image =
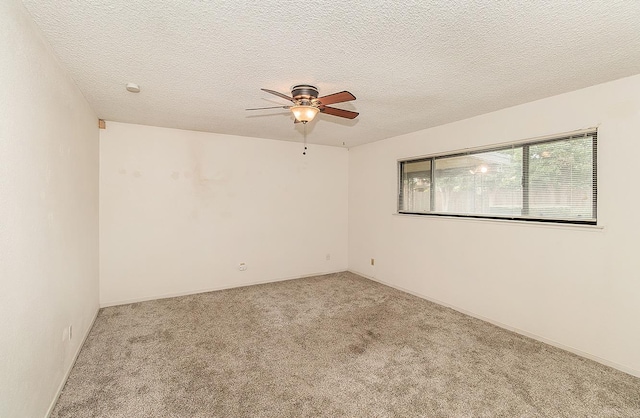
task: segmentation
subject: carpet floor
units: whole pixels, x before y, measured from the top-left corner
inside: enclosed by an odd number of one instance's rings
[[[511,417],[640,417],[640,379],[619,371],[347,272],[101,309],[51,417]]]

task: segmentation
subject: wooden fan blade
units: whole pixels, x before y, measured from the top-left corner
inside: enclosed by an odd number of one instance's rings
[[[264,107],[256,108],[244,109],[249,111],[254,110],[273,109],[280,108],[288,109],[291,107],[289,106],[274,106],[270,107]]]
[[[360,113],[347,110],[340,109],[327,106],[322,106],[324,107],[320,107],[320,112],[331,115],[345,118],[349,119],[353,119],[357,117]]]
[[[298,119],[294,118],[294,124],[301,123]]]
[[[261,90],[272,94],[290,101],[292,102],[294,101],[293,98],[279,92],[263,88]]]
[[[354,95],[347,91],[341,91],[343,92],[336,93],[318,98],[322,106],[323,105],[327,105],[355,100],[357,99]]]

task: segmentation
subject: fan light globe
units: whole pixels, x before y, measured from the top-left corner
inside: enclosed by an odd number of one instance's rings
[[[307,123],[314,119],[314,118],[319,111],[319,109],[315,107],[311,106],[301,105],[293,106],[290,108],[294,115],[297,120],[303,123]]]

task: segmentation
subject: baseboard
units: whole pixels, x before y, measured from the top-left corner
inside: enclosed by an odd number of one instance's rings
[[[45,417],[46,418],[50,417],[57,402],[72,370],[85,342],[91,331],[97,318],[98,313],[100,309],[97,309],[92,320],[90,326],[86,330],[81,342],[80,343],[66,372],[47,411]]]
[[[203,289],[165,294],[124,300],[100,303],[100,308],[115,306],[161,299],[177,297],[197,294],[249,286],[263,284],[299,279],[309,277],[338,273],[346,271],[346,269],[340,269],[340,270],[321,272],[310,274],[280,278],[257,281],[234,285],[221,286]]]
[[[429,301],[439,305],[447,307],[464,314],[492,324],[499,327],[528,337],[594,361],[621,371],[636,377],[640,377],[640,371],[612,361],[591,354],[575,348],[544,337],[491,319],[459,307],[404,288],[367,275],[351,269],[347,270],[368,279]]]

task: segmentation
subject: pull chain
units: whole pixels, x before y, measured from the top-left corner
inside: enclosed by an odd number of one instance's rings
[[[306,141],[307,133],[306,128],[307,122],[303,122],[304,132],[304,148],[303,155],[306,155],[307,145],[307,139]]]

